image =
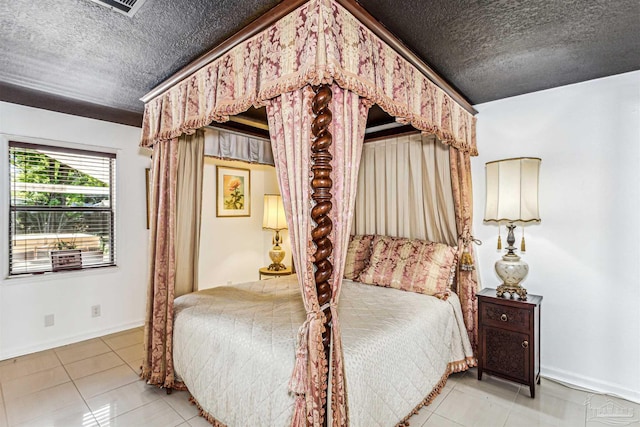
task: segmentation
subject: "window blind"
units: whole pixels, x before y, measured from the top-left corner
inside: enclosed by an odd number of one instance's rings
[[[116,163],[115,154],[31,144],[9,141],[10,200],[9,231],[9,275],[29,274],[74,269],[90,268],[115,265],[116,254],[115,241],[115,187],[114,182]]]

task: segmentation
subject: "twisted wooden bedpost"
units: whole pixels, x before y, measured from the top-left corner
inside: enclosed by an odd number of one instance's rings
[[[332,208],[331,195],[331,190],[333,183],[331,177],[332,169],[331,164],[332,156],[329,151],[332,141],[332,136],[328,129],[333,117],[329,108],[333,93],[328,85],[322,85],[314,88],[315,95],[312,101],[312,111],[315,116],[312,123],[312,131],[313,139],[311,148],[312,174],[311,186],[312,192],[311,197],[316,203],[311,212],[311,217],[317,226],[312,231],[312,240],[316,247],[314,255],[315,281],[319,305],[323,310],[325,317],[325,329],[322,335],[322,340],[326,357],[328,364],[331,335],[331,312],[328,304],[331,300],[332,292],[329,281],[333,271],[333,264],[328,260],[334,248],[329,237],[333,226],[329,214]],[[325,411],[324,426],[327,422],[327,402],[325,394],[323,405]]]

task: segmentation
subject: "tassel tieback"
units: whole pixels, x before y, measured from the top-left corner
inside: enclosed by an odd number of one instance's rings
[[[461,270],[466,271],[471,271],[475,270],[475,267],[471,255],[466,247],[465,248],[461,257],[460,268]]]
[[[474,238],[473,236],[469,235],[469,237],[463,240],[464,249],[460,259],[460,270],[465,271],[471,271],[475,270],[474,261],[469,251],[469,247],[473,242],[477,245],[481,245],[482,241]]]

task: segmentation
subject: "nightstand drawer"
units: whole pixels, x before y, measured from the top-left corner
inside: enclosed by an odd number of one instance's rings
[[[485,302],[479,306],[481,310],[480,317],[482,324],[499,328],[504,328],[528,332],[530,327],[531,317],[532,311],[528,309],[496,304]]]

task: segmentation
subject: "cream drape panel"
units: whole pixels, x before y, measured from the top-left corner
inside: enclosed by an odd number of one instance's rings
[[[197,246],[186,249],[188,245],[196,245],[199,238],[201,192],[202,182],[203,142],[204,136],[201,130],[190,136],[183,136],[159,143],[154,146],[151,191],[150,222],[150,264],[144,337],[144,352],[142,366],[142,377],[152,384],[163,387],[180,389],[184,386],[176,381],[173,366],[173,303],[177,292],[176,285],[177,281],[181,282],[181,288],[193,288],[197,270]],[[177,254],[177,250],[188,250],[191,255],[185,253]]]
[[[309,174],[310,168],[311,125],[312,121],[311,103],[314,93],[309,85],[301,89],[283,94],[269,101],[266,107],[277,175],[286,215],[291,244],[292,257],[297,268],[297,275],[307,316],[298,333],[295,368],[289,386],[290,390],[297,395],[292,422],[292,426],[301,427],[308,425],[319,426],[325,415],[322,410],[323,397],[326,396],[327,380],[327,361],[323,349],[321,334],[325,317],[320,308],[315,287],[314,273],[311,261],[315,248],[311,237],[312,223],[309,213],[311,206]]]
[[[270,165],[274,165],[273,155],[270,140],[242,135],[232,132],[209,128],[205,128],[205,146],[204,151],[206,156],[214,157],[229,160],[236,160],[252,163]]]
[[[205,138],[203,130],[199,130],[193,135],[185,136],[184,141],[178,145],[178,168],[176,194],[176,230],[175,247],[176,255],[175,266],[176,270],[175,285],[175,297],[198,290],[198,264],[199,258],[202,194],[204,159],[204,144]]]
[[[453,246],[457,245],[456,219],[450,172],[449,147],[439,142],[434,135],[414,135],[396,137],[364,144],[357,192],[353,234],[376,234],[420,239],[443,243]]]

